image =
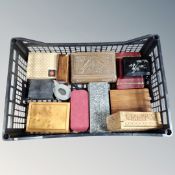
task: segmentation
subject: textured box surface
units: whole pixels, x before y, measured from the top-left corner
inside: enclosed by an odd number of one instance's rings
[[[159,112],[130,112],[122,111],[113,114],[107,117],[107,127],[109,131],[129,131],[134,130],[132,131],[146,130],[160,128],[162,127],[161,117]]]
[[[110,114],[109,97],[109,87],[108,83],[102,82],[98,82],[100,83],[89,83],[88,88],[89,92],[90,106],[90,131],[91,133],[96,132],[103,132],[107,130],[106,121],[106,117]]]
[[[144,81],[143,77],[130,77],[126,78],[118,78],[117,81],[117,89],[131,89],[144,88]]]
[[[71,94],[71,114],[70,125],[72,130],[78,132],[83,132],[88,130],[89,126],[89,101],[88,92],[85,90],[73,90]]]
[[[27,120],[27,124],[26,131],[29,132],[51,133],[68,133],[69,131],[69,117],[70,107],[70,103],[66,103],[50,102],[30,102],[29,105]]]
[[[53,80],[30,80],[29,90],[28,95],[28,99],[42,100],[47,99],[45,100],[49,99],[53,99]]]
[[[58,65],[57,78],[58,81],[62,81],[68,83],[69,81],[69,55],[59,55]]]
[[[110,82],[115,82],[117,77],[116,74],[116,68],[115,53],[111,52],[85,52],[81,53],[75,53],[71,54],[71,79],[72,83],[79,83],[98,82],[103,82],[101,81]]]
[[[56,78],[58,62],[58,54],[56,53],[39,53],[29,52],[28,60],[27,71],[27,78],[30,79],[54,79]]]
[[[127,90],[110,90],[111,109],[111,112],[114,113],[115,113],[119,111],[140,111],[151,112],[152,110],[152,106],[150,102],[151,99],[149,93],[148,89],[129,89]]]

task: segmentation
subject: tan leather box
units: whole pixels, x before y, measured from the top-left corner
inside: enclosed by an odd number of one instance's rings
[[[52,133],[68,133],[69,131],[69,123],[70,107],[70,103],[66,103],[60,102],[62,103],[56,102],[30,102],[29,105],[27,120],[27,124],[26,129],[27,132]]]
[[[72,53],[71,56],[71,82],[74,83],[79,83],[98,82],[116,82],[117,77],[116,74],[116,66],[115,53],[113,52],[80,52],[78,53]]]
[[[70,82],[69,81],[69,55],[59,55],[58,65],[57,78],[58,81],[62,81],[66,83]]]
[[[56,53],[41,53],[29,52],[27,68],[27,79],[56,79],[57,74],[58,58],[58,54]]]
[[[151,112],[152,110],[152,106],[150,102],[151,98],[149,94],[149,93],[148,89],[130,89],[126,90],[110,90],[110,96],[111,108],[111,112],[114,113],[121,111],[140,111]]]
[[[121,111],[108,116],[106,121],[107,123],[107,127],[109,131],[139,131],[153,129],[161,128],[162,126],[161,117],[159,112],[131,112]]]

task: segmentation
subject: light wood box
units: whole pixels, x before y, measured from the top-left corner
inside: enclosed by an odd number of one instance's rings
[[[138,131],[154,129],[161,128],[162,126],[161,117],[159,112],[131,112],[121,111],[107,117],[106,123],[107,121],[107,127],[109,131]]]
[[[30,102],[29,105],[27,120],[27,124],[26,129],[27,132],[52,133],[69,133],[69,121],[70,107],[70,103],[66,103],[52,102]]]

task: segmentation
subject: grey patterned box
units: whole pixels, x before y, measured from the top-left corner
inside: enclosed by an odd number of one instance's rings
[[[89,83],[88,87],[90,102],[90,133],[103,132],[107,130],[106,119],[106,118],[110,113],[109,96],[109,84],[105,82],[97,82],[99,83],[93,82],[95,83]]]

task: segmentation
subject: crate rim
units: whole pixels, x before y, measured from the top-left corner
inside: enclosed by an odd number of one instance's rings
[[[92,45],[96,46],[97,45],[101,46],[110,45],[108,46],[117,45],[123,45],[128,44],[142,40],[151,38],[155,39],[159,39],[161,37],[157,34],[149,34],[145,35],[142,36],[132,39],[120,41],[114,41],[110,42],[106,41],[105,42],[101,41],[96,42],[92,41],[94,42],[62,42],[58,43],[54,42],[55,43],[51,42],[46,42],[38,41],[33,39],[29,39],[24,37],[13,37],[11,40],[11,42],[21,41],[22,42],[33,42],[33,44],[32,45],[29,43],[25,43],[26,46],[30,46],[39,45],[37,44],[48,45],[46,46],[50,45],[55,46],[53,45],[60,46],[83,46],[81,45],[86,46],[94,46]]]

